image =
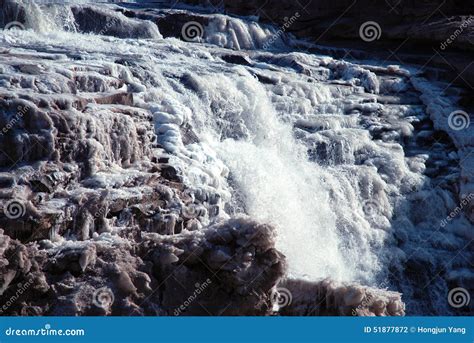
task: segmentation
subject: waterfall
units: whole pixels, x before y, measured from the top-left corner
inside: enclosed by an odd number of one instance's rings
[[[19,55],[29,48],[33,54],[54,56],[36,68],[50,68],[59,76],[49,81],[23,73],[17,90],[30,89],[52,108],[59,89],[63,91],[64,108],[75,110],[72,94],[86,98],[127,93],[132,100],[126,104],[144,116],[150,114],[157,141],[144,148],[158,150],[178,172],[191,202],[199,203],[204,214],[199,218],[198,228],[243,214],[276,227],[278,249],[288,258],[288,278],[312,281],[328,278],[343,282],[355,282],[377,287],[382,284],[405,293],[407,298],[414,296],[420,278],[424,283],[442,264],[444,254],[454,246],[462,246],[472,227],[467,217],[461,214],[441,230],[448,243],[432,233],[460,201],[453,180],[459,179],[458,148],[447,138],[434,149],[426,142],[435,129],[429,119],[437,116],[436,106],[427,104],[427,91],[444,96],[434,85],[424,86],[421,74],[409,66],[377,65],[372,61],[345,61],[319,54],[299,52],[291,36],[277,37],[271,51],[264,49],[265,43],[279,30],[259,24],[251,18],[232,18],[220,15],[206,15],[205,34],[202,41],[187,42],[173,37],[163,37],[159,19],[171,13],[159,8],[147,12],[148,19],[126,17],[115,5],[98,7],[78,1],[64,6],[40,5],[24,1],[28,14],[23,32],[2,31],[0,43]],[[145,130],[128,117],[114,119],[115,111],[97,102],[94,114],[97,121],[84,122],[81,134],[88,137],[92,130],[99,138],[91,144],[94,148],[92,175],[83,186],[105,183],[126,184],[138,162],[124,158],[116,150],[123,143],[134,155],[144,147],[125,129],[137,124],[137,130]],[[413,304],[413,312],[423,313],[447,290],[448,281],[436,280],[429,288],[420,308]],[[456,260],[451,263],[460,272],[451,274],[452,281],[472,274],[465,262]],[[14,67],[2,67],[2,85],[9,89],[17,87],[9,77],[14,74]],[[120,125],[126,128],[111,140],[103,132]],[[173,204],[176,213],[183,212],[184,202]],[[447,172],[438,176],[431,170],[440,166]],[[454,100],[447,96],[442,100],[451,105]],[[182,11],[192,19],[197,15]],[[413,276],[413,268],[423,276]],[[98,21],[87,20],[92,14]]]

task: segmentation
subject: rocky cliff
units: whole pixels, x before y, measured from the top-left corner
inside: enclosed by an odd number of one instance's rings
[[[474,49],[474,14],[471,3],[462,0],[432,1],[399,0],[389,1],[365,0],[340,0],[336,1],[318,0],[293,1],[265,0],[238,1],[228,0],[182,0],[177,3],[201,4],[216,11],[224,11],[230,14],[249,16],[258,16],[260,20],[280,27],[286,32],[290,32],[301,38],[307,39],[312,43],[341,47],[344,51],[340,54],[346,58],[371,58],[384,60],[397,59],[406,63],[411,63],[443,69],[442,73],[444,78],[471,88],[474,86],[474,68],[471,63]],[[375,23],[374,39],[367,41],[360,39],[361,27],[368,22]],[[297,20],[289,21],[297,13]],[[322,52],[328,51],[322,48]]]
[[[2,30],[0,38],[0,203],[0,308],[2,315],[405,315],[400,290],[421,307],[417,313],[436,313],[435,300],[451,285],[467,286],[471,277],[461,257],[450,262],[454,272],[424,292],[417,291],[420,282],[428,282],[444,261],[469,235],[469,211],[459,216],[455,230],[443,232],[450,240],[442,243],[436,236],[422,241],[417,232],[427,233],[463,197],[459,187],[471,187],[468,176],[458,181],[467,168],[459,165],[463,148],[471,145],[469,134],[456,140],[432,124],[435,117],[443,123],[453,104],[435,89],[428,95],[425,76],[400,67],[352,63],[336,58],[290,51],[286,36],[275,42],[282,52],[264,48],[267,41],[278,33],[278,28],[197,10],[165,11],[116,6],[73,4],[59,8],[10,0],[2,2],[4,23],[20,22],[21,30]],[[324,34],[325,21],[348,6],[320,2],[303,14],[292,31],[303,38]],[[180,39],[183,25],[194,19],[209,29],[199,42]],[[270,21],[292,13],[293,5],[269,3],[262,7]],[[223,2],[229,12],[252,15],[260,2],[228,2]],[[422,199],[431,201],[433,215],[419,215]],[[342,27],[330,37],[352,37],[357,30],[346,34]],[[348,20],[363,13],[360,7],[347,10]],[[433,255],[413,252],[413,242]],[[456,100],[465,94],[461,88],[452,88]],[[455,5],[442,10],[456,16]],[[378,277],[390,280],[386,284],[376,282]],[[438,110],[437,97],[446,108]],[[334,278],[314,278],[327,273]],[[431,150],[432,136],[438,141]]]

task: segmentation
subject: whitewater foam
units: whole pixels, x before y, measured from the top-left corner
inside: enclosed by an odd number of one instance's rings
[[[300,53],[281,53],[258,50],[275,31],[244,21],[215,15],[208,30],[207,44],[194,44],[171,38],[163,39],[154,23],[140,24],[152,29],[153,35],[124,38],[126,29],[106,37],[96,29],[87,34],[77,32],[77,22],[71,9],[67,6],[60,10],[34,7],[29,25],[36,31],[1,32],[0,41],[13,54],[56,54],[55,64],[42,61],[41,68],[53,68],[66,78],[76,80],[78,95],[122,91],[133,93],[133,105],[152,115],[159,144],[169,154],[170,162],[179,172],[194,199],[202,199],[207,213],[199,220],[205,225],[242,211],[261,221],[274,224],[279,232],[277,246],[288,258],[291,277],[315,280],[328,277],[343,281],[354,281],[375,285],[399,272],[395,287],[411,296],[418,285],[404,282],[405,265],[419,263],[434,271],[442,261],[445,247],[434,237],[422,241],[421,235],[431,233],[456,202],[456,194],[450,188],[436,189],[425,174],[429,150],[422,149],[408,157],[406,141],[414,139],[414,124],[427,118],[422,103],[408,104],[389,102],[400,92],[413,92],[412,86],[420,84],[411,71],[392,66],[372,68],[323,56]],[[47,80],[24,73],[19,83],[24,89],[33,89],[46,99],[60,89],[66,94],[65,80]],[[122,180],[106,180],[110,165],[102,162],[115,154],[109,143],[100,141],[92,182],[121,184]],[[456,227],[443,230],[453,245],[461,246],[470,224],[463,215],[455,221]],[[226,48],[245,49],[248,65],[244,66],[227,63],[222,56],[235,54]],[[1,84],[11,90],[16,87],[11,78],[13,71],[6,68]],[[430,298],[439,297],[447,286],[443,282],[431,288]],[[43,21],[51,10],[62,24],[54,27]],[[106,120],[109,109],[102,107],[98,114],[106,125],[114,125]],[[112,14],[113,8],[98,11],[124,21],[123,14]],[[429,106],[430,115],[435,119],[438,110],[436,106]],[[421,203],[426,200],[432,211],[427,214]],[[414,251],[420,247],[430,252],[424,254]]]

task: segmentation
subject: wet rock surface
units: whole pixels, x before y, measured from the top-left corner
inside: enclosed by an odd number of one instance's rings
[[[124,229],[119,235],[107,237],[111,240],[98,239],[86,241],[66,242],[46,251],[47,243],[22,244],[2,232],[0,237],[2,290],[0,298],[3,304],[11,304],[2,310],[2,315],[263,315],[271,313],[272,303],[270,295],[273,287],[283,274],[285,269],[284,257],[273,248],[273,228],[244,219],[235,219],[202,230],[197,233],[189,232],[171,236],[144,232],[138,227]],[[20,297],[12,304],[8,301],[13,298]]]
[[[457,248],[471,238],[472,206],[468,201],[455,221],[455,230],[439,228],[439,221],[472,192],[471,158],[472,135],[458,135],[446,126],[448,114],[457,108],[438,91],[426,91],[431,76],[440,90],[450,85],[435,78],[441,70],[420,73],[399,67],[358,64],[325,56],[266,51],[264,44],[277,30],[233,18],[199,13],[72,5],[70,9],[77,31],[38,38],[37,32],[4,33],[0,50],[0,207],[0,304],[11,304],[1,309],[3,315],[405,315],[401,292],[414,313],[452,313],[445,308],[446,291],[457,286],[472,287],[469,268],[463,259],[471,260],[472,248],[457,256]],[[219,131],[218,141],[265,141],[274,134],[264,130],[267,124],[279,127],[270,117],[273,113],[287,125],[296,142],[303,144],[309,161],[278,160],[276,175],[285,173],[285,166],[307,169],[306,161],[326,170],[317,176],[331,187],[326,203],[340,203],[331,215],[337,218],[336,227],[325,221],[322,233],[333,229],[346,239],[337,247],[352,264],[352,251],[358,251],[373,264],[352,269],[361,274],[374,267],[388,283],[387,287],[365,287],[358,282],[306,281],[288,276],[288,264],[277,238],[282,232],[287,243],[309,226],[295,219],[302,207],[282,200],[269,219],[290,208],[294,210],[284,228],[236,213],[250,210],[243,202],[254,196],[262,203],[256,194],[239,190],[236,170],[229,171],[235,159],[255,176],[258,159],[244,165],[246,152],[236,153],[228,168],[203,141]],[[160,37],[182,38],[181,25],[195,19],[208,29],[199,45]],[[302,256],[313,266],[334,258],[325,255],[328,239],[317,237],[319,255]],[[6,0],[3,11],[28,24],[29,9]],[[303,182],[303,188],[323,189],[313,182],[316,167]],[[295,176],[278,182],[278,189],[288,183],[301,192]],[[423,291],[418,290],[420,284],[429,286],[433,275],[441,275],[442,281]],[[324,222],[323,202],[310,214]],[[466,95],[463,89],[451,87],[456,100]],[[295,142],[282,135],[270,145]],[[293,301],[282,304],[280,295],[287,291]],[[248,120],[247,113],[253,121],[263,114],[265,126]],[[317,194],[305,193],[305,205]],[[250,183],[255,189],[260,178],[252,178]],[[433,235],[433,226],[446,238]],[[310,231],[298,244],[312,238]],[[454,256],[448,262],[439,256]],[[301,247],[300,256],[309,252]],[[284,36],[276,45],[286,43]]]
[[[300,18],[291,25],[287,30],[301,37],[308,37],[322,41],[353,38],[359,38],[359,26],[366,21],[375,20],[382,28],[383,33],[390,39],[401,40],[408,38],[422,42],[442,42],[454,32],[472,13],[472,7],[465,2],[456,0],[442,1],[425,1],[421,2],[408,0],[380,2],[373,0],[340,0],[336,1],[318,0],[298,2],[291,1],[265,0],[240,1],[226,0],[222,1],[204,0],[187,0],[179,2],[206,5],[215,12],[222,7],[227,13],[240,15],[261,16],[263,21],[269,21],[282,25],[298,11]],[[460,49],[472,50],[473,26],[474,22],[470,22],[453,44]]]
[[[471,64],[474,47],[474,17],[471,5],[463,1],[452,0],[446,1],[421,1],[400,0],[396,1],[352,0],[329,1],[325,0],[302,1],[256,0],[249,1],[217,0],[185,0],[180,3],[205,5],[212,11],[223,9],[229,14],[260,17],[263,22],[279,25],[286,32],[290,32],[313,43],[324,45],[315,51],[332,54],[339,53],[346,58],[358,58],[389,60],[395,56],[405,63],[415,63],[424,67],[428,66],[442,69],[443,77],[470,89],[474,86],[474,70]],[[366,22],[376,23],[379,27],[372,31],[375,37],[368,42],[361,39],[360,28]],[[295,14],[299,15],[296,20],[290,20]],[[462,77],[456,76],[462,73]]]
[[[291,300],[280,309],[280,314],[288,316],[372,316],[401,316],[405,315],[405,306],[401,299],[401,294],[396,292],[391,292],[385,289],[365,287],[359,285],[349,284],[339,284],[330,280],[325,280],[318,282],[313,282],[290,280],[286,280],[279,284],[290,292],[291,296]]]
[[[209,216],[210,205],[190,196],[178,170],[170,163],[170,155],[157,143],[153,120],[149,112],[134,105],[134,93],[121,91],[131,84],[119,76],[121,66],[89,69],[85,66],[70,64],[64,70],[61,60],[46,67],[37,57],[20,56],[3,51],[0,57],[4,67],[24,71],[26,66],[36,66],[37,73],[21,73],[3,79],[8,88],[3,88],[0,97],[2,125],[6,128],[0,138],[2,148],[2,196],[3,211],[0,215],[1,235],[1,282],[0,303],[10,305],[1,310],[3,315],[272,315],[280,313],[275,310],[275,288],[285,274],[285,258],[275,247],[273,227],[242,218],[229,220],[209,226],[202,216]],[[35,78],[34,95],[12,91],[15,84],[31,83],[31,78]],[[58,77],[64,88],[50,90],[47,79]]]

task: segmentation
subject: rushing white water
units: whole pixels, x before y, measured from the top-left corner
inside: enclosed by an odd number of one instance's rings
[[[350,279],[353,275],[353,265],[349,260],[345,260],[339,245],[340,240],[336,228],[335,214],[331,209],[328,189],[323,183],[324,172],[315,164],[308,161],[306,147],[295,140],[291,124],[280,121],[264,87],[248,73],[243,70],[232,75],[215,77],[209,76],[199,78],[200,84],[205,85],[207,91],[223,112],[229,107],[239,109],[222,125],[233,126],[237,120],[243,132],[240,137],[233,138],[215,134],[210,138],[209,143],[228,167],[246,210],[250,215],[263,221],[272,223],[279,228],[279,247],[287,256],[291,262],[292,272],[296,277],[307,275],[312,278],[331,275],[332,277]],[[325,243],[315,250],[315,244],[318,240]],[[235,135],[237,130],[223,128]],[[206,113],[212,118],[216,113]]]
[[[79,91],[88,94],[99,88],[104,92],[128,91],[134,93],[134,105],[153,114],[158,141],[170,156],[172,163],[181,171],[184,181],[193,191],[192,196],[205,202],[208,213],[202,224],[243,211],[254,218],[274,224],[278,231],[278,247],[288,258],[290,276],[314,280],[327,277],[376,285],[406,261],[420,255],[412,252],[411,238],[419,234],[410,230],[437,226],[455,202],[452,191],[435,189],[424,174],[429,153],[421,148],[409,156],[403,141],[413,138],[414,124],[426,118],[421,101],[411,104],[389,100],[411,87],[409,78],[413,71],[393,66],[377,67],[350,63],[323,56],[299,53],[271,53],[257,49],[273,31],[239,20],[216,15],[208,26],[208,44],[187,43],[173,38],[162,39],[155,24],[146,22],[146,39],[126,39],[80,33],[70,7],[44,9],[31,5],[30,27],[37,31],[3,32],[0,41],[14,51],[60,52],[57,63],[45,67],[61,68],[77,75],[95,75],[96,81],[86,82]],[[438,213],[420,218],[409,210],[417,198],[428,198],[436,204]],[[246,52],[247,65],[228,64],[223,56],[237,54],[226,47],[255,49]],[[470,225],[465,217],[458,217],[456,237],[452,232],[445,232],[458,244]],[[133,27],[144,24],[108,10],[113,18]],[[229,21],[231,32],[219,33],[224,21]],[[199,139],[189,141],[185,127],[193,131]],[[122,88],[115,87],[110,79],[124,80]],[[424,243],[431,249],[438,243],[429,239]],[[47,84],[42,92],[49,95],[53,86]],[[432,259],[423,255],[420,259]]]

